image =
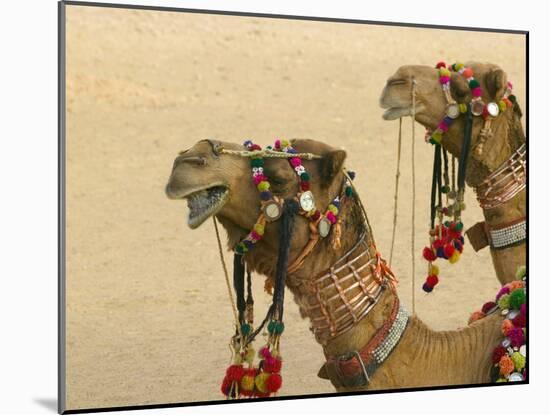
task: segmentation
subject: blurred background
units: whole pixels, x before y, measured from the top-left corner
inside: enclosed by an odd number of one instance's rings
[[[192,232],[187,226],[186,202],[168,201],[163,192],[176,154],[201,139],[214,138],[241,143],[247,137],[263,145],[271,144],[275,138],[313,138],[348,150],[347,166],[357,172],[356,184],[366,205],[380,252],[388,258],[391,237],[398,122],[383,122],[377,100],[386,80],[400,65],[477,60],[499,64],[508,74],[521,106],[525,103],[525,36],[519,35],[338,23],[103,8],[67,5],[67,409],[213,400],[222,399],[219,386],[231,353],[226,345],[232,332],[232,318],[211,221]],[[416,312],[431,328],[445,330],[464,326],[470,313],[495,294],[498,284],[487,249],[476,254],[468,244],[458,264],[443,264],[441,283],[428,297],[420,289],[426,266],[419,253],[427,238],[432,147],[424,143],[422,127],[417,123],[415,143],[417,179],[416,222]],[[334,392],[330,382],[316,378],[324,357],[289,295],[282,349],[284,360],[282,396]],[[404,304],[411,310],[410,240],[411,228],[411,119],[403,119],[404,138],[397,240],[392,267],[400,280],[399,294]],[[471,190],[467,192],[464,220],[467,227],[483,218]],[[269,298],[262,292],[263,277],[254,284],[258,316],[266,309]]]

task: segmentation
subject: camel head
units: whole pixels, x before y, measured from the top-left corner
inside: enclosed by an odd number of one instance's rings
[[[189,149],[181,152],[175,160],[166,189],[167,198],[186,200],[189,209],[188,224],[190,228],[195,229],[214,214],[228,231],[230,246],[240,240],[253,226],[260,213],[260,195],[252,180],[252,173],[249,158],[220,152],[221,148],[232,150],[245,150],[242,145],[212,140],[203,140],[198,142]],[[318,209],[325,209],[332,198],[337,195],[343,180],[341,169],[346,155],[345,151],[332,148],[328,145],[312,140],[301,139],[292,141],[293,147],[300,152],[310,152],[323,157],[316,160],[303,160],[303,164],[311,177],[311,190],[315,197]],[[299,184],[297,176],[287,159],[275,158],[264,158],[264,173],[269,179],[272,193],[282,199],[295,196],[299,190]],[[298,221],[294,232],[296,245],[306,243],[309,233],[306,218]],[[264,241],[268,244],[274,243],[277,232],[276,222],[267,224]]]
[[[438,70],[433,67],[418,65],[407,65],[401,67],[387,80],[379,100],[380,106],[384,109],[383,118],[387,120],[393,120],[412,114],[412,92],[413,82],[416,82],[415,91],[416,101],[415,120],[431,130],[435,129],[446,114],[447,102],[438,78]],[[521,123],[521,111],[518,105],[514,105],[514,110],[502,113],[493,122],[493,129],[495,136],[502,135],[502,141],[494,140],[486,145],[485,159],[480,161],[487,169],[492,170],[505,160],[524,138]],[[485,103],[498,102],[503,96],[507,87],[507,74],[495,64],[474,62],[469,62],[464,65],[473,69],[475,79],[480,83],[483,92],[482,99]],[[463,139],[464,117],[459,117],[453,123],[443,138],[442,145],[455,156],[459,156]],[[455,72],[451,72],[451,95],[457,103],[469,103],[472,98],[466,79],[461,75]],[[482,117],[474,117],[473,131],[474,143],[482,127],[483,122]],[[513,132],[514,137],[509,137],[509,132]],[[497,146],[491,150],[492,145]]]

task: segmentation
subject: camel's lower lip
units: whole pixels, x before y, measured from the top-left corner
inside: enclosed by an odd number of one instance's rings
[[[206,189],[195,192],[185,196],[189,208],[188,225],[192,230],[198,227],[210,217],[218,213],[226,202],[229,194],[229,189],[225,186],[217,185]]]
[[[395,120],[404,116],[408,116],[411,115],[411,108],[409,107],[392,107],[388,109],[383,113],[383,119],[386,120]]]

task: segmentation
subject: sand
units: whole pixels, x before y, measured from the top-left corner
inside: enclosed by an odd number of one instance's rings
[[[67,6],[67,408],[72,409],[221,399],[219,384],[230,355],[226,346],[231,332],[231,314],[211,221],[193,232],[186,226],[187,204],[166,199],[164,189],[175,155],[200,139],[211,138],[240,142],[249,137],[264,145],[279,137],[310,137],[348,149],[348,167],[359,173],[356,182],[367,207],[380,251],[388,257],[391,235],[393,194],[397,141],[397,122],[383,122],[377,100],[385,81],[401,64],[412,63],[432,65],[439,60],[476,60],[500,63],[514,83],[519,102],[525,103],[525,44],[523,36],[512,35],[284,20]],[[417,187],[416,252],[417,276],[416,313],[436,330],[463,327],[469,314],[494,295],[498,285],[487,249],[477,254],[468,246],[458,264],[442,266],[442,282],[435,293],[426,297],[420,289],[426,267],[419,254],[426,239],[432,149],[423,141],[423,129],[417,123],[416,152]],[[283,395],[333,392],[330,383],[315,376],[324,357],[289,296],[282,349],[285,359]],[[404,304],[411,310],[410,240],[411,228],[411,121],[406,118],[398,233],[393,268],[400,281],[399,293]],[[483,218],[471,191],[467,193],[464,221],[468,226]],[[254,286],[259,315],[269,298],[262,292],[263,278],[258,277]]]

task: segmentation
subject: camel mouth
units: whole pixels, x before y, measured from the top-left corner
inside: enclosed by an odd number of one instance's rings
[[[411,115],[411,107],[409,106],[407,107],[391,107],[386,110],[382,115],[383,119],[389,121],[398,119],[402,117]]]
[[[227,202],[229,194],[229,188],[223,185],[215,185],[213,186],[190,193],[182,197],[187,200],[189,210],[188,221],[188,226],[192,229],[196,229],[210,217],[216,215]]]

